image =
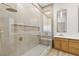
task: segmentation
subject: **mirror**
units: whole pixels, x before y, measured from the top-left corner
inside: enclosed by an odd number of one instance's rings
[[[57,32],[63,32],[61,33],[66,32],[67,32],[67,28],[66,30],[67,26],[67,23],[66,25],[67,21],[67,9],[61,9],[57,11]]]

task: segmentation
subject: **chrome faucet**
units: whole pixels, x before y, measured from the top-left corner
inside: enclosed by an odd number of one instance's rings
[[[64,34],[59,34],[59,36],[64,36]]]

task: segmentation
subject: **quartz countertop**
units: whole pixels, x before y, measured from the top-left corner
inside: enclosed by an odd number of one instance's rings
[[[64,38],[75,39],[79,40],[79,36],[53,36],[55,37]]]

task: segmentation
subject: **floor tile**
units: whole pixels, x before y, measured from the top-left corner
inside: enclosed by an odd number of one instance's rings
[[[48,56],[74,56],[74,55],[67,53],[54,49],[51,49],[49,53],[48,52]]]

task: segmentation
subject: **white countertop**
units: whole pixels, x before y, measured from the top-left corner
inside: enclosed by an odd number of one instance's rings
[[[79,36],[53,36],[55,37],[64,38],[75,39],[79,40]]]

